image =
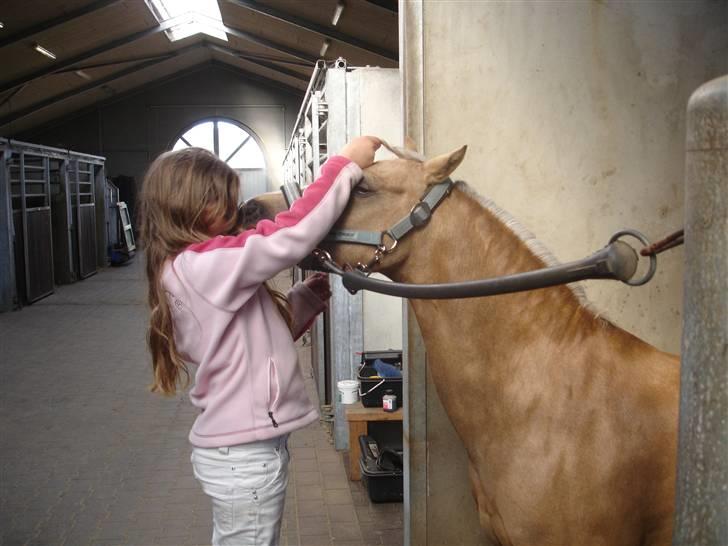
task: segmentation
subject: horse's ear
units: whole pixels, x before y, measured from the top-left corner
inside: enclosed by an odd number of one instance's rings
[[[404,145],[405,149],[415,152],[418,152],[416,143],[413,138],[412,138],[408,135],[406,135],[404,141]]]
[[[424,166],[425,180],[426,184],[432,184],[440,182],[446,179],[459,165],[462,161],[467,150],[467,146],[464,146],[452,152],[438,156],[425,162]]]

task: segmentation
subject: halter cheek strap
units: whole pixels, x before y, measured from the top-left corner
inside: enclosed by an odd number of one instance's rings
[[[368,273],[371,267],[380,261],[383,256],[393,251],[399,241],[413,230],[428,224],[433,212],[446,197],[450,194],[455,183],[449,178],[443,181],[433,185],[428,189],[419,202],[415,204],[407,215],[387,230],[380,232],[353,230],[332,230],[323,241],[328,242],[358,244],[376,247],[374,256],[368,264],[358,264],[357,268],[363,272]],[[388,248],[384,241],[386,235],[392,242]]]

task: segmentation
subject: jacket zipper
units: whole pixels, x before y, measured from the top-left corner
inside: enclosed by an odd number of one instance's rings
[[[275,419],[273,413],[273,407],[279,396],[280,387],[278,384],[277,372],[275,369],[275,365],[273,359],[269,357],[268,384],[268,415],[271,421],[274,428],[278,428],[279,425]],[[276,399],[271,401],[270,397],[271,387],[272,386],[271,375],[272,371],[276,373]]]

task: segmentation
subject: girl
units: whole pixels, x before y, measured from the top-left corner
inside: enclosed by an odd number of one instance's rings
[[[149,168],[142,191],[140,215],[149,287],[148,298],[151,311],[148,344],[152,355],[154,378],[152,391],[172,395],[179,384],[189,381],[187,363],[197,366],[190,400],[200,411],[190,433],[194,474],[213,503],[213,545],[272,545],[278,543],[288,472],[287,437],[291,432],[318,420],[318,409],[306,396],[294,341],[325,306],[329,285],[318,276],[306,284],[298,283],[289,293],[287,300],[264,284],[271,277],[303,260],[326,235],[346,206],[353,186],[361,179],[363,169],[371,164],[380,142],[374,137],[358,137],[323,165],[320,178],[310,185],[290,210],[241,231],[238,210],[239,176],[221,160],[205,150],[193,148],[162,154]]]

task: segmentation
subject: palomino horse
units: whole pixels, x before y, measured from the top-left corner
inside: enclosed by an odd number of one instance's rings
[[[482,527],[490,543],[499,545],[606,546],[667,545],[671,542],[676,465],[679,377],[679,358],[660,351],[596,315],[586,304],[578,289],[563,286],[488,298],[449,300],[411,300],[425,342],[431,374],[439,396],[469,456],[471,483]],[[551,256],[505,212],[476,194],[466,185],[459,182],[425,226],[412,232],[374,268],[399,282],[441,283],[499,276],[554,265]],[[425,162],[406,150],[395,150],[400,158],[378,162],[368,168],[337,228],[351,230],[383,231],[405,216],[430,185],[448,177],[462,161],[466,147]],[[332,249],[334,259],[342,263],[368,263],[372,248],[339,243]]]

